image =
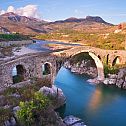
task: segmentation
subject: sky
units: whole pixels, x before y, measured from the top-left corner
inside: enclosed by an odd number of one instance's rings
[[[98,16],[102,17],[105,21],[110,22],[108,23],[118,24],[122,22],[126,22],[126,0],[0,0],[0,14],[2,14],[8,12],[14,12],[20,15],[24,15],[25,16],[38,18],[49,21],[52,21],[65,19],[71,17],[84,18],[87,16]]]

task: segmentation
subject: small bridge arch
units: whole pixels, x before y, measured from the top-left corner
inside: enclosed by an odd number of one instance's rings
[[[20,64],[18,65],[16,65],[12,70],[12,74],[13,84],[21,82],[25,80],[26,76],[26,71],[25,66],[24,66]]]
[[[42,73],[43,75],[47,75],[52,74],[52,64],[49,62],[44,62],[42,65]]]
[[[24,81],[28,80],[29,77],[28,74],[29,71],[28,66],[26,63],[22,62],[15,62],[14,64],[10,65],[9,73],[12,84],[18,83]],[[20,80],[15,80],[18,79]],[[15,72],[17,73],[14,73]]]
[[[114,57],[113,61],[112,62],[112,66],[115,66],[117,63],[117,65],[121,64],[122,60],[122,57],[118,55],[119,56]]]

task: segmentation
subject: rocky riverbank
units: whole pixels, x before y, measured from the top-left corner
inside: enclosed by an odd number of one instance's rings
[[[117,74],[108,74],[108,75],[107,79],[106,77],[103,83],[106,85],[113,85],[117,86],[117,87],[122,89],[126,89],[126,68],[122,68],[122,70],[121,68]]]
[[[80,63],[72,64],[71,65],[69,61],[65,62],[64,67],[68,69],[70,69],[71,72],[79,74],[84,74],[89,76],[93,78],[96,78],[98,73],[97,72],[97,68],[93,66],[87,65],[90,64],[90,61],[86,60],[84,60]]]
[[[44,126],[72,126],[70,125],[75,126],[86,126],[84,122],[80,119],[71,115],[72,116],[68,116],[63,119],[60,117],[58,113],[54,111],[56,109],[64,105],[65,103],[66,105],[66,98],[62,90],[53,85],[52,88],[48,87],[46,87],[44,86],[39,89],[39,93],[41,93],[50,98],[51,98],[51,105],[47,107],[49,108],[44,110],[46,111],[41,115],[42,121],[44,124]],[[9,118],[10,119],[5,120],[4,123],[5,126],[16,126],[20,125],[20,126],[24,126],[24,124],[22,125],[21,119],[20,121],[17,116],[17,112],[20,111],[21,108],[18,106],[14,106],[16,107],[13,107],[11,111],[12,111],[12,113]],[[21,95],[19,94],[13,94],[12,93],[13,97],[20,99]],[[41,122],[40,117],[34,126],[41,126],[39,125]],[[4,109],[8,108],[8,109],[10,108],[11,110],[10,106],[6,106],[8,105],[4,106]]]
[[[54,111],[55,109],[60,107],[64,105],[66,103],[66,99],[64,93],[63,95],[63,91],[59,88],[55,87],[57,86],[52,86],[52,88],[47,87],[43,86],[44,87],[40,88],[39,92],[50,98],[51,98],[51,104],[46,111],[46,113],[43,113],[42,118],[44,122],[45,120],[45,124],[47,124],[47,126],[56,126],[54,125],[59,126],[65,126],[67,125],[63,122],[62,118],[60,118],[59,114],[58,114]],[[21,110],[20,109],[20,107],[18,106],[14,107],[13,106],[12,112],[13,110],[13,114],[14,116],[10,117],[10,119],[5,121],[5,123],[4,121],[5,126],[13,126],[20,125],[21,122],[18,120],[17,115],[17,111]],[[22,96],[15,94],[17,95],[13,95],[17,98],[21,97]],[[45,116],[47,116],[48,114],[48,119],[45,118]],[[40,121],[42,120],[37,119]],[[39,122],[38,123],[39,125]]]

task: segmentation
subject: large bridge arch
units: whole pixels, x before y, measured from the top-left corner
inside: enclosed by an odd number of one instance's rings
[[[104,67],[102,62],[100,58],[99,60],[99,57],[92,52],[84,50],[85,51],[80,51],[75,53],[70,56],[71,57],[72,57],[78,54],[83,53],[87,53],[85,52],[89,53],[89,54],[92,58],[94,61],[97,68],[98,74],[97,79],[100,80],[104,80]]]

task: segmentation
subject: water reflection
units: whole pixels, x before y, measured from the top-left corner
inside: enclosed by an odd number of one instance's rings
[[[118,90],[119,92],[118,88],[116,91],[115,87],[107,87],[103,85],[99,86],[98,85],[92,94],[88,105],[88,110],[92,112],[98,111],[96,110],[99,109],[101,107],[103,107],[107,105],[111,105],[112,103],[113,102],[114,102],[119,99],[119,95]]]
[[[93,92],[89,102],[88,108],[89,107],[88,109],[91,111],[95,111],[98,107],[99,109],[99,107],[101,103],[102,98],[102,94],[100,90],[96,88],[97,89]]]
[[[56,80],[56,85],[63,90],[64,93],[67,98],[67,100],[65,112],[64,116],[71,115],[73,115],[81,118],[89,126],[113,126],[111,125],[118,126],[126,126],[126,120],[125,122],[126,112],[126,91],[121,91],[123,90],[113,87],[108,87],[103,85],[99,85],[95,86],[96,85],[90,85],[86,80],[90,79],[87,77],[79,76],[72,73],[64,68],[61,68],[61,69],[58,74]]]

